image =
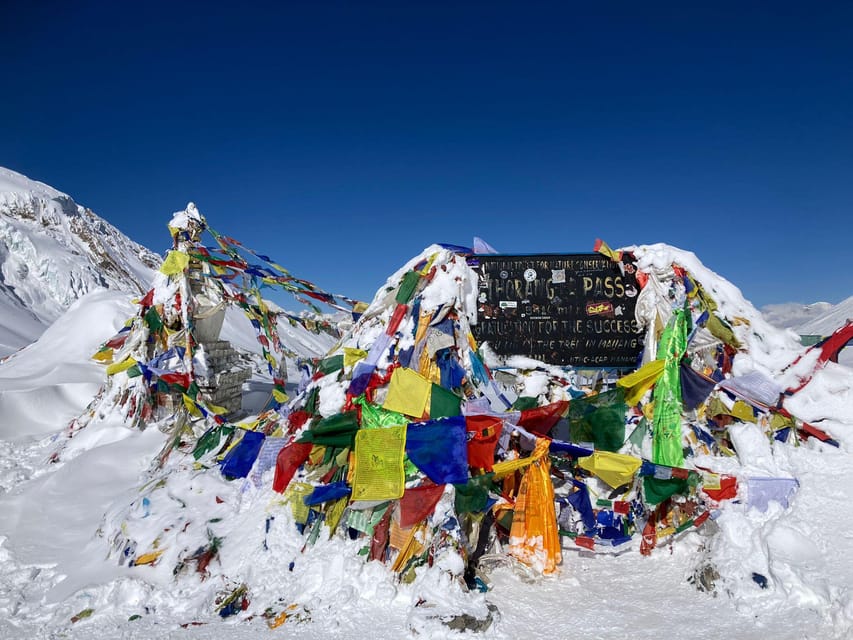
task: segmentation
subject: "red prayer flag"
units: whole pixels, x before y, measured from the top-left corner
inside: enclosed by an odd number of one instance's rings
[[[825,432],[807,423],[803,423],[801,427],[801,431],[809,436],[814,437],[823,442],[831,439],[829,435]]]
[[[488,472],[492,471],[494,462],[494,453],[502,428],[502,419],[493,416],[483,415],[473,415],[465,417],[467,431],[474,434],[469,439],[467,445],[469,466],[475,468],[481,468]]]
[[[375,526],[370,546],[369,560],[377,560],[384,561],[385,552],[389,541],[389,537],[391,508],[388,508],[377,525]]]
[[[671,478],[686,480],[689,476],[689,470],[681,468],[673,467],[671,473]]]
[[[123,346],[130,332],[126,332],[118,335],[109,340],[105,345],[107,347],[113,349],[117,349]]]
[[[568,408],[570,402],[565,400],[553,403],[532,409],[521,411],[521,415],[518,421],[518,425],[538,435],[547,435],[550,430],[555,426]]]
[[[657,523],[657,510],[650,512],[648,520],[643,529],[641,545],[640,549],[641,555],[649,556],[656,545],[657,541],[656,527]]]
[[[298,469],[308,458],[311,452],[313,445],[310,443],[293,443],[282,448],[277,457],[275,474],[272,487],[275,492],[283,493],[289,484]]]
[[[154,289],[152,289],[141,299],[139,304],[143,307],[150,307],[153,303]]]
[[[434,510],[444,491],[444,485],[424,485],[407,489],[399,502],[400,512],[400,527],[406,529],[424,520]]]
[[[630,510],[630,503],[623,501],[613,501],[613,509],[614,513],[622,515],[627,515]]]
[[[408,311],[408,305],[404,304],[398,304],[386,329],[386,335],[393,336]]]
[[[288,418],[289,427],[288,429],[288,433],[292,433],[301,427],[311,418],[311,414],[303,410],[298,410],[291,413]]]
[[[187,373],[167,373],[159,376],[161,380],[169,384],[175,384],[185,389],[189,389],[191,382],[191,376]]]
[[[588,548],[586,549],[593,550],[594,548],[594,539],[590,537],[584,536],[577,536],[575,539],[575,544],[581,547]]]
[[[718,502],[723,500],[736,498],[737,494],[737,482],[735,477],[731,476],[722,476],[720,480],[720,489],[709,489],[703,487],[702,491],[708,495],[713,500]]]

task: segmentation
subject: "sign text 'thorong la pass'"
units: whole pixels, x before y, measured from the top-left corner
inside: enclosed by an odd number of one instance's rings
[[[595,367],[635,367],[642,347],[642,334],[634,313],[639,288],[632,263],[616,263],[601,254],[551,254],[547,255],[480,255],[470,261],[479,275],[478,319],[473,331],[478,341],[487,343],[499,356],[524,355],[550,364]]]

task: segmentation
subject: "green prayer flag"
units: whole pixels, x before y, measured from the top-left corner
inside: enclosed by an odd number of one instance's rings
[[[648,424],[646,418],[642,417],[637,426],[629,436],[628,441],[639,449],[642,449],[643,441],[648,430]]]
[[[684,309],[679,309],[674,312],[672,319],[662,334],[658,351],[659,357],[665,359],[664,369],[653,391],[654,411],[653,447],[652,458],[653,463],[676,467],[683,467],[684,463],[682,444],[681,419],[682,405],[679,363],[685,352],[687,340],[687,326]]]
[[[473,477],[469,479],[467,484],[455,484],[455,509],[457,514],[472,512],[482,512],[487,508],[489,490],[492,486],[494,473],[490,472],[482,475]]]
[[[144,320],[150,331],[154,333],[159,333],[162,329],[164,325],[160,316],[155,308],[151,306],[144,316]]]
[[[624,400],[624,390],[620,387],[615,388],[592,396],[573,399],[570,403],[568,418],[570,426],[570,440],[575,443],[593,442],[596,449],[617,453],[624,443],[627,406]]]
[[[338,355],[332,356],[321,360],[318,366],[318,371],[326,375],[343,368],[344,358],[343,353]]]
[[[655,505],[660,503],[674,495],[685,495],[688,490],[688,479],[660,479],[650,475],[643,477],[643,488],[646,502],[651,505]]]
[[[512,410],[518,411],[522,411],[536,408],[539,406],[538,401],[536,397],[530,397],[520,396],[515,401],[512,406]]]
[[[194,400],[197,401],[199,392],[200,394],[200,389],[194,379],[190,385],[186,392],[186,394]]]
[[[313,415],[317,415],[317,408],[319,401],[319,388],[315,386],[307,393],[305,401],[304,410],[308,413]]]
[[[298,442],[302,443],[308,442],[329,447],[352,447],[355,434],[359,428],[358,420],[356,411],[347,411],[324,418],[303,433]]]
[[[419,272],[415,271],[408,271],[402,278],[395,300],[399,304],[407,304],[411,299],[414,293],[416,287],[421,277]]]
[[[409,418],[398,412],[385,409],[368,401],[363,394],[352,401],[361,407],[361,425],[363,429],[382,428],[405,425],[409,423]]]
[[[430,405],[430,418],[435,419],[445,417],[452,417],[461,415],[461,398],[452,392],[434,383],[432,385]]]
[[[209,429],[199,437],[193,450],[192,454],[195,460],[199,459],[209,452],[218,447],[223,435],[229,435],[234,432],[234,427],[230,425],[222,425]]]

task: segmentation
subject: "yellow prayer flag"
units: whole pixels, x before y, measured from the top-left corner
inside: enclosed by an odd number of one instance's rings
[[[360,360],[367,357],[368,353],[365,351],[357,348],[345,347],[344,350],[344,367],[350,367]]]
[[[280,265],[276,263],[270,261],[269,265],[276,269],[284,274],[289,275],[289,271],[287,269]]]
[[[309,462],[312,466],[316,466],[320,465],[323,460],[325,456],[326,448],[325,446],[318,445],[314,445],[309,455]]]
[[[627,404],[632,406],[637,404],[644,394],[655,384],[662,374],[666,361],[662,359],[651,361],[644,365],[636,371],[619,379],[616,384],[625,389],[625,400]]]
[[[411,369],[405,368],[397,368],[393,372],[385,401],[383,405],[384,409],[397,412],[420,419],[425,413],[430,397],[432,385],[430,381]]]
[[[288,487],[285,493],[285,499],[290,504],[295,523],[304,524],[308,521],[309,507],[305,505],[304,500],[306,496],[313,492],[314,488],[310,483],[298,482],[291,482]]]
[[[398,499],[402,497],[405,489],[404,458],[406,426],[392,427],[357,431],[355,438],[355,468],[352,485],[352,500],[383,500]]]
[[[702,484],[704,489],[713,490],[721,490],[721,476],[718,474],[707,472],[701,472],[703,480]]]
[[[125,371],[130,368],[136,364],[136,360],[132,357],[128,357],[120,362],[109,365],[106,370],[107,375],[113,375],[120,372]]]
[[[478,348],[477,345],[476,341],[472,334],[472,333],[469,332],[467,336],[468,343],[472,351],[476,352]]]
[[[162,549],[146,553],[140,556],[135,560],[134,564],[138,566],[141,565],[153,565],[157,560],[163,553],[166,549]]]
[[[99,351],[92,356],[92,359],[96,361],[105,363],[112,362],[114,353],[112,348],[106,348]]]
[[[196,405],[195,401],[191,397],[186,394],[182,394],[183,402],[185,407],[193,417],[200,417],[203,415]]]
[[[499,480],[513,473],[530,465],[536,460],[530,456],[526,458],[519,458],[512,460],[508,460],[495,463],[493,467],[494,479]]]
[[[283,403],[287,401],[288,397],[286,393],[277,389],[273,389],[272,394],[276,402]]]
[[[744,422],[754,423],[758,422],[750,405],[740,400],[736,400],[731,410],[730,414]]]
[[[160,272],[170,276],[180,274],[184,272],[188,265],[190,260],[189,255],[183,252],[175,250],[170,250],[166,258],[160,268]]]
[[[631,456],[604,451],[595,451],[591,456],[580,458],[578,466],[594,474],[614,489],[632,481],[634,476],[641,466],[641,459]]]
[[[612,261],[617,262],[621,261],[622,255],[622,251],[613,250],[607,243],[602,240],[597,239],[596,244],[594,250],[603,255],[609,257]]]
[[[434,253],[428,258],[427,262],[420,272],[421,276],[427,276],[432,268],[434,262],[438,255],[438,253]]]
[[[326,513],[325,522],[329,529],[329,537],[331,538],[337,528],[338,525],[348,504],[348,499],[345,497],[334,501],[326,507]]]
[[[228,412],[226,408],[221,406],[205,402],[205,408],[209,411],[217,415],[221,416],[225,416]]]

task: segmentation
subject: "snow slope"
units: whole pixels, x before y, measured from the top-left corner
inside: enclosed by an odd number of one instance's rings
[[[833,308],[832,303],[822,302],[818,302],[810,304],[790,303],[771,304],[764,306],[760,310],[765,319],[774,326],[781,328],[796,328],[811,321],[819,318]]]
[[[139,293],[143,291],[160,262],[160,257],[129,239],[114,227],[88,209],[76,204],[71,197],[11,170],[0,167],[0,358],[29,343],[36,337],[76,300],[88,292],[103,288]]]
[[[842,442],[839,449],[810,440],[799,446],[766,442],[744,430],[735,446],[750,463],[745,470],[797,477],[801,486],[787,509],[774,503],[766,513],[733,502],[708,529],[686,532],[668,549],[659,549],[653,556],[592,554],[577,547],[567,548],[559,576],[538,579],[509,564],[490,573],[491,592],[469,595],[434,572],[409,585],[397,583],[383,566],[353,557],[353,548],[341,539],[321,541],[302,555],[302,537],[271,536],[272,552],[295,562],[290,572],[281,572],[262,548],[266,533],[263,514],[249,508],[261,495],[245,494],[242,485],[201,473],[178,499],[216,497],[198,516],[210,517],[216,508],[239,514],[227,526],[242,553],[230,561],[251,571],[254,581],[304,608],[274,631],[259,616],[239,623],[218,620],[201,602],[175,590],[170,573],[154,566],[147,574],[104,562],[104,541],[96,536],[106,511],[134,500],[140,480],[166,437],[154,428],[140,433],[110,421],[75,444],[78,455],[60,464],[45,465],[54,438],[70,416],[86,407],[103,373],[85,359],[124,322],[130,303],[104,291],[79,302],[40,340],[0,366],[0,413],[4,445],[0,450],[0,622],[1,638],[238,638],[323,638],[484,637],[658,638],[667,636],[753,639],[848,638],[853,632],[853,515],[848,500],[853,491],[853,370],[830,362],[787,406],[797,416],[814,422]],[[786,366],[800,350],[792,334],[774,330],[734,287],[703,267],[694,255],[656,244],[636,250],[641,263],[650,266],[675,260],[692,272],[715,297],[723,311],[750,321],[743,334],[754,348],[735,365],[744,371],[757,367],[783,382]],[[770,577],[767,589],[750,580],[732,585],[715,597],[698,591],[687,582],[698,563],[709,554],[717,564]],[[487,602],[497,606],[498,620],[484,633],[459,634],[436,622],[434,613],[482,612]],[[252,344],[244,330],[232,324],[233,338]],[[211,582],[206,585],[209,596],[227,586]],[[275,523],[274,532],[287,531],[288,522]],[[95,613],[72,620],[91,607]]]

